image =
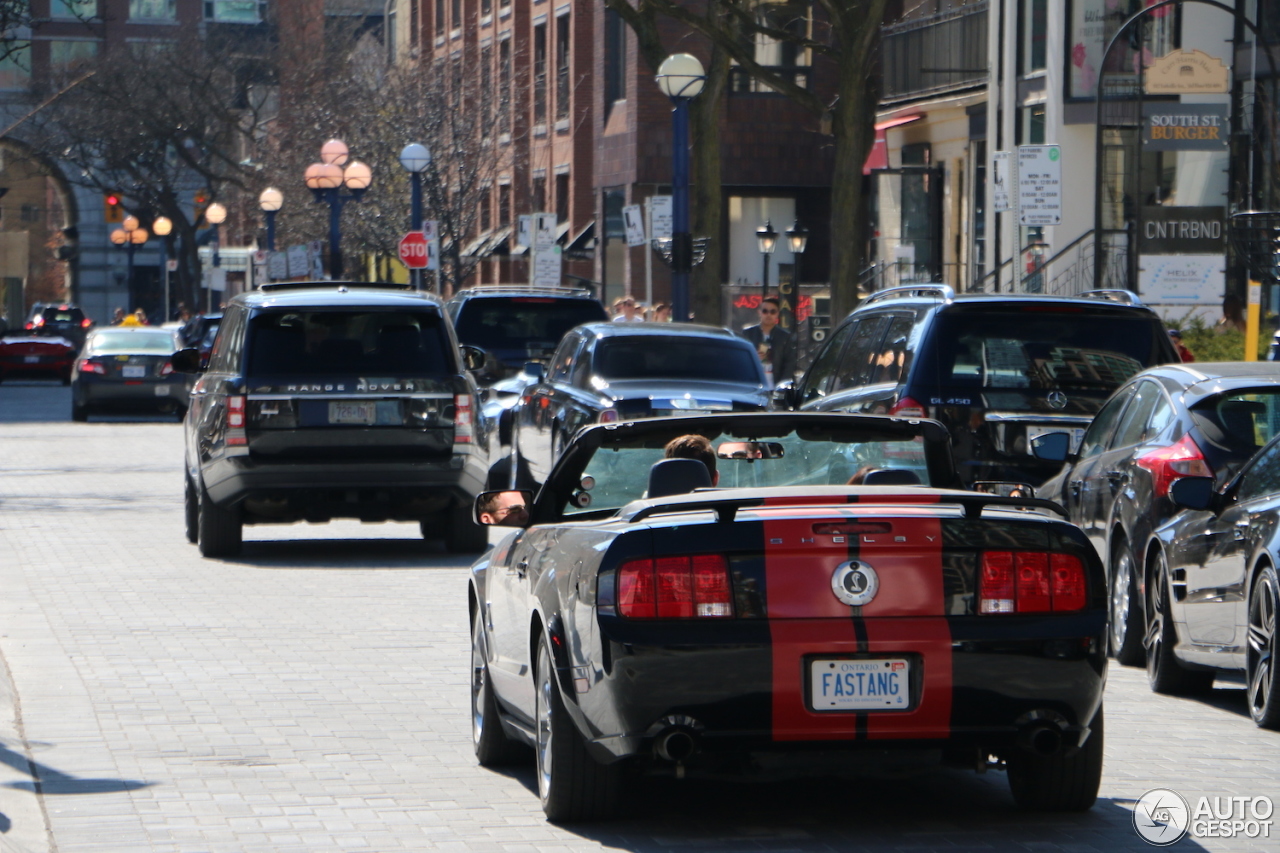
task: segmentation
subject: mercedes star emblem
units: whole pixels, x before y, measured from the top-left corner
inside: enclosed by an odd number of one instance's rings
[[[1047,402],[1049,406],[1055,409],[1061,409],[1065,408],[1068,402],[1067,396],[1061,391],[1054,390],[1047,395]]]
[[[852,606],[862,606],[873,600],[878,591],[878,575],[871,565],[860,561],[849,561],[838,566],[833,574],[831,583],[833,593],[842,603]]]

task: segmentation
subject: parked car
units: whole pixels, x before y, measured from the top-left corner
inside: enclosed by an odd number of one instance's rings
[[[71,341],[59,336],[35,335],[23,329],[0,331],[0,381],[17,378],[54,379],[69,384],[78,346]]]
[[[1157,693],[1192,693],[1207,690],[1221,671],[1244,671],[1246,703],[1253,721],[1259,726],[1280,730],[1280,641],[1277,637],[1277,615],[1280,605],[1280,443],[1280,436],[1263,446],[1224,487],[1211,477],[1189,476],[1176,480],[1169,491],[1175,504],[1186,509],[1156,531],[1144,553],[1143,565],[1147,578],[1147,667],[1150,686]]]
[[[476,756],[483,766],[522,760],[533,746],[538,792],[550,820],[594,820],[612,815],[623,783],[632,774],[774,776],[836,774],[877,761],[942,761],[971,768],[1005,765],[1014,798],[1026,808],[1084,810],[1094,802],[1102,768],[1106,601],[1102,565],[1084,535],[1049,502],[960,491],[945,428],[930,420],[803,413],[756,413],[646,419],[587,427],[575,435],[540,492],[483,493],[477,500],[477,519],[509,524],[494,508],[528,507],[527,519],[472,567],[468,597],[472,634],[471,720]],[[876,461],[912,458],[925,477],[889,469],[879,485],[846,486],[832,462],[850,456]],[[704,459],[664,458],[667,442],[692,433],[709,440],[719,488]]]
[[[471,522],[471,498],[483,489],[488,468],[489,427],[477,411],[477,389],[440,302],[430,295],[386,285],[334,282],[290,282],[263,285],[260,290],[236,296],[227,307],[207,368],[192,390],[185,432],[186,535],[207,556],[228,556],[240,551],[244,524],[306,521],[323,523],[334,518],[418,522],[424,538],[441,539],[454,551],[478,551],[487,545],[486,531]],[[189,372],[199,371],[199,353],[192,347],[175,356],[175,364]]]
[[[1111,609],[1111,651],[1122,663],[1141,666],[1145,658],[1143,642],[1146,623],[1142,552],[1153,531],[1178,511],[1169,498],[1169,486],[1180,476],[1210,476],[1220,486],[1230,480],[1259,447],[1280,429],[1280,365],[1266,362],[1171,364],[1145,370],[1121,387],[1103,407],[1084,436],[1078,451],[1065,457],[1064,469],[1035,490],[1037,495],[1060,503],[1091,539],[1108,569]],[[1069,442],[1068,434],[1061,433],[1054,452],[1037,451],[1043,458],[1062,459]],[[1047,435],[1035,441],[1046,445]]]
[[[766,409],[770,400],[763,368],[754,346],[725,328],[691,324],[657,323],[594,323],[578,327],[567,334],[556,351],[548,371],[525,389],[514,412],[515,440],[533,476],[541,482],[576,431],[584,425],[693,412],[759,411]]]
[[[1055,473],[1060,465],[1031,455],[1031,440],[1047,432],[1069,430],[1076,445],[1097,412],[1117,387],[1146,367],[1180,361],[1158,316],[1127,291],[1098,291],[1080,298],[991,294],[957,295],[946,285],[929,284],[887,289],[866,298],[832,333],[798,384],[776,392],[777,407],[810,411],[844,411],[934,418],[948,426],[963,481],[1023,481],[1034,487]]]
[[[108,327],[92,330],[75,362],[71,378],[71,418],[75,421],[86,421],[89,415],[101,411],[147,411],[183,415],[186,409],[186,396],[190,386],[189,377],[175,370],[172,357],[181,342],[175,330],[140,326],[136,327]]]
[[[34,303],[24,327],[30,334],[61,337],[71,341],[79,348],[83,345],[88,331],[95,324],[78,306],[68,303]]]
[[[511,376],[519,371],[529,362],[546,363],[568,331],[578,325],[609,320],[607,312],[601,303],[586,289],[506,286],[468,288],[458,292],[446,304],[446,309],[455,326],[460,342],[480,349],[488,356],[483,374],[486,384]]]

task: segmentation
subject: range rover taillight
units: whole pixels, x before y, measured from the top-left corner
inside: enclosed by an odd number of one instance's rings
[[[470,444],[473,440],[473,414],[471,404],[471,398],[469,394],[455,394],[454,403],[454,441],[458,444]]]
[[[707,554],[634,560],[624,564],[618,569],[617,603],[619,614],[626,618],[648,619],[724,618],[733,616],[732,594],[727,562],[722,554]]]
[[[1083,563],[1074,555],[1042,552],[988,551],[983,554],[980,570],[978,612],[983,614],[1053,612],[1076,611],[1083,609],[1087,603],[1086,582]]]
[[[242,395],[232,395],[227,397],[225,433],[225,441],[228,446],[247,446],[246,421],[246,398]]]

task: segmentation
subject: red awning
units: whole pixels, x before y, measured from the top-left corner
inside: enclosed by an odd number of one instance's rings
[[[873,146],[863,166],[863,174],[868,176],[873,169],[888,169],[888,154],[885,133],[887,129],[907,124],[923,118],[924,114],[915,114],[886,120],[875,124],[875,137]]]

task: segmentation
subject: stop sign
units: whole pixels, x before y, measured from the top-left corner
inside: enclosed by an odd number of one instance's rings
[[[398,245],[399,258],[409,269],[425,269],[428,265],[428,242],[424,233],[420,231],[409,231],[401,240]]]

